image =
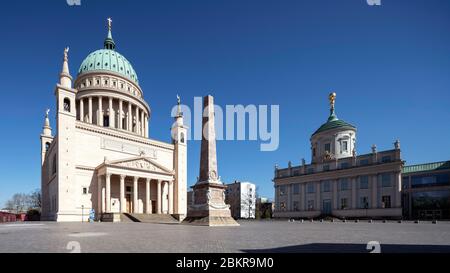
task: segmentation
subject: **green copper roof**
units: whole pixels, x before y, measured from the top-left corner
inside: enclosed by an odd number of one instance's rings
[[[330,110],[330,115],[326,123],[325,123],[318,129],[312,134],[314,135],[328,130],[337,129],[335,128],[352,129],[356,129],[356,127],[342,120],[339,120],[336,115],[333,107],[333,109]]]
[[[109,26],[107,37],[104,42],[104,49],[97,50],[89,54],[84,60],[79,68],[78,75],[89,72],[94,71],[109,71],[117,73],[129,79],[137,84],[139,84],[138,78],[136,73],[130,62],[122,55],[115,51],[115,43],[112,37],[111,29]]]
[[[422,164],[408,166],[404,166],[402,172],[403,174],[420,172],[431,171],[439,170],[450,169],[450,161],[445,161],[441,162],[438,162]]]

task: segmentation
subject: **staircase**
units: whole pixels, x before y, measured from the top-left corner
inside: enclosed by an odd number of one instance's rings
[[[178,222],[172,215],[168,214],[148,214],[122,213],[120,219],[121,217],[121,222],[133,222],[152,223],[173,224],[179,224],[179,220]]]

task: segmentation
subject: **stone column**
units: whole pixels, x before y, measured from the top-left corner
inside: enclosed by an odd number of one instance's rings
[[[161,208],[161,203],[162,205],[161,198],[161,182],[162,182],[161,180],[157,180],[157,214],[161,214],[162,209]]]
[[[111,184],[110,182],[111,174],[106,174],[106,213],[110,213],[111,211]]]
[[[136,122],[136,126],[135,133],[138,134],[139,134],[139,108],[140,107],[136,106],[135,113]]]
[[[139,111],[141,112],[140,127],[140,134],[141,136],[145,136],[144,123],[145,123],[144,120],[144,112],[143,110]]]
[[[402,187],[402,177],[401,172],[397,172],[399,173],[395,173],[395,184],[394,188],[395,192],[395,208],[401,208],[402,206],[401,201],[401,197],[402,191],[401,193]]]
[[[371,205],[372,209],[376,209],[378,206],[377,192],[378,186],[377,187],[378,182],[378,180],[377,182],[378,177],[377,175],[373,175],[372,177],[371,175],[372,185],[372,196]]]
[[[98,194],[97,196],[98,200],[97,215],[100,215],[98,214],[103,213],[103,209],[102,204],[103,204],[102,197],[102,188],[103,190],[102,181],[102,176],[100,175],[98,175],[97,180],[98,184],[97,193]]]
[[[121,98],[119,101],[119,120],[118,125],[119,123],[119,129],[123,129],[123,102]]]
[[[168,198],[168,208],[169,214],[173,214],[173,202],[174,204],[173,195],[173,181],[169,181],[168,184],[168,189],[169,193]]]
[[[149,132],[148,121],[148,117],[146,114],[145,119],[145,137],[148,138],[149,136]]]
[[[125,179],[126,175],[120,175],[120,211],[121,213],[125,213],[126,211],[126,206],[125,189]]]
[[[88,115],[89,123],[91,123],[92,125],[93,121],[92,102],[92,97],[89,97],[88,100],[88,112],[89,110]]]
[[[138,208],[138,181],[139,177],[134,177],[133,186],[133,212],[135,213],[139,213]]]
[[[97,123],[99,126],[103,126],[103,111],[102,100],[102,96],[99,96],[98,99],[98,105],[99,103],[98,110],[98,118]]]
[[[109,99],[109,127],[114,128],[114,121],[113,104],[113,100],[110,96]]]
[[[80,100],[80,121],[84,122],[85,121],[84,118],[84,100],[82,97]]]
[[[150,180],[151,180],[150,178],[146,178],[146,206],[145,204],[146,212],[147,214],[151,214],[152,212],[151,202],[150,197],[151,197]]]
[[[132,107],[131,103],[128,102],[128,123],[127,130],[131,132],[132,130]]]
[[[351,185],[352,189],[351,190],[352,196],[352,200],[351,207],[352,209],[356,209],[357,207],[357,202],[356,198],[357,198],[356,186],[357,182],[356,184],[356,178],[354,177],[352,178],[351,179]]]

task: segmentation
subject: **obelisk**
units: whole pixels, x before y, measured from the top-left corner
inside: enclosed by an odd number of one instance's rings
[[[194,186],[192,186],[193,192],[192,203],[188,205],[187,216],[182,223],[197,225],[216,226],[240,226],[231,216],[230,206],[225,203],[225,191],[226,187],[220,180],[218,173],[216,149],[215,121],[214,110],[214,101],[213,96],[209,95],[204,97],[203,102],[202,135],[200,162],[200,168],[198,180]]]

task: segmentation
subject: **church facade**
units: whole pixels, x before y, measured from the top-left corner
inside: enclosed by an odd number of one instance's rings
[[[187,215],[187,155],[186,132],[181,111],[176,116],[170,132],[172,143],[166,143],[149,138],[149,121],[151,114],[151,108],[145,100],[137,75],[130,62],[116,50],[116,45],[111,33],[111,20],[108,19],[108,33],[103,48],[89,54],[82,63],[74,82],[69,72],[68,47],[64,52],[63,66],[59,82],[55,87],[56,107],[56,135],[52,134],[47,110],[43,131],[41,135],[41,157],[42,220],[65,221],[87,221],[90,211],[94,209],[96,220],[119,220],[122,213],[141,214],[169,214],[181,220]]]
[[[335,113],[335,103],[336,93],[331,93],[330,98],[330,115],[326,123],[313,133],[310,140],[311,144],[312,159],[309,165],[303,160],[300,166],[293,166],[289,161],[288,168],[275,167],[274,179],[275,195],[275,206],[274,217],[311,218],[330,216],[345,218],[402,218],[402,162],[399,141],[396,141],[392,150],[380,151],[373,144],[371,153],[360,155],[356,154],[356,127],[342,120],[338,119]]]

